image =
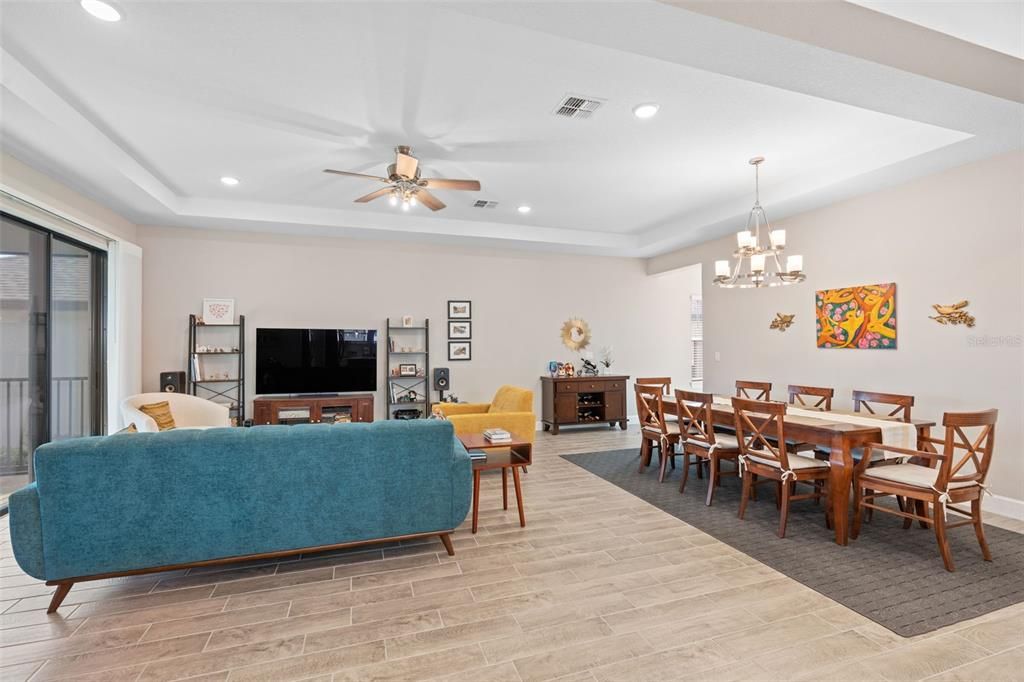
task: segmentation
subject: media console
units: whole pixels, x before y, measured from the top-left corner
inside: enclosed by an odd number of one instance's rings
[[[374,398],[372,394],[347,394],[339,395],[260,397],[254,398],[254,425],[316,423],[372,422],[374,418]]]

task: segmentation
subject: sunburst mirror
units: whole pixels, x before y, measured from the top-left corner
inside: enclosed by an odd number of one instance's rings
[[[580,318],[571,318],[563,323],[561,330],[561,338],[564,345],[571,350],[578,351],[588,346],[591,340],[591,331],[587,322]]]

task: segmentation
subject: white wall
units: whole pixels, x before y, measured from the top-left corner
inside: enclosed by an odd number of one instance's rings
[[[787,229],[788,251],[803,254],[808,280],[801,285],[765,290],[724,290],[711,285],[715,262],[733,251],[733,237],[650,259],[649,271],[656,272],[693,263],[704,264],[705,387],[714,392],[731,392],[734,379],[770,380],[776,385],[774,397],[783,399],[787,383],[835,386],[840,406],[848,406],[851,389],[863,389],[916,395],[915,415],[940,420],[943,412],[998,408],[1000,412],[990,486],[995,494],[1024,501],[1024,427],[1024,346],[1024,276],[1022,240],[1024,229],[1024,154],[1014,153],[969,165],[790,218],[775,225]],[[891,281],[897,284],[898,349],[891,351],[817,349],[815,344],[815,289]],[[929,319],[934,303],[947,304],[967,298],[978,325],[973,328],[942,326]],[[775,312],[796,313],[794,326],[784,333],[768,330]],[[988,508],[1021,516],[1024,506],[997,500]],[[770,218],[771,196],[762,197]]]
[[[550,360],[579,360],[559,342],[560,324],[570,316],[582,316],[592,326],[594,351],[610,344],[616,357],[613,370],[633,375],[667,375],[689,378],[689,294],[699,288],[699,269],[649,276],[641,259],[568,256],[506,250],[487,250],[336,239],[141,226],[137,236],[146,254],[143,293],[143,389],[156,390],[159,372],[186,368],[188,313],[199,313],[203,297],[235,298],[237,312],[247,316],[248,377],[254,376],[256,327],[373,328],[384,331],[385,318],[407,314],[431,320],[431,366],[451,367],[453,393],[464,401],[489,401],[498,385],[509,383],[534,389],[538,415],[540,378]],[[472,300],[472,361],[447,362],[446,303],[450,298]],[[377,418],[384,418],[383,392],[376,395]],[[248,399],[253,397],[254,385],[249,380]]]

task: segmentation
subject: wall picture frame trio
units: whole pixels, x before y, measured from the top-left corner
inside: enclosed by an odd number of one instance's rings
[[[447,304],[448,310],[448,361],[468,361],[472,359],[472,302],[468,300],[449,300]]]

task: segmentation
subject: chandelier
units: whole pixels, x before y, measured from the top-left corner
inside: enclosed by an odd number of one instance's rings
[[[725,288],[753,288],[782,286],[805,281],[802,255],[790,255],[786,260],[786,265],[783,269],[780,255],[785,250],[786,236],[784,229],[772,229],[759,200],[759,167],[764,161],[764,157],[754,157],[748,161],[755,169],[755,202],[747,221],[747,229],[737,233],[737,249],[733,253],[734,265],[730,266],[730,260],[719,260],[715,262],[714,285]],[[768,245],[762,245],[762,224],[768,237]]]

